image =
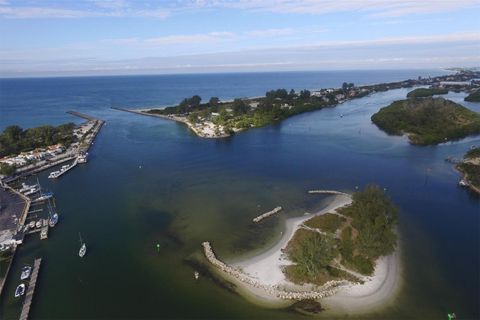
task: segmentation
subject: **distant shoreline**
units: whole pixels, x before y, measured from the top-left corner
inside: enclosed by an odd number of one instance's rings
[[[473,85],[457,85],[462,82],[467,82],[476,77],[477,73],[464,71],[459,73],[426,78],[410,79],[398,81],[356,86],[352,83],[344,83],[342,88],[323,88],[310,91],[305,89],[299,93],[289,93],[287,98],[287,91],[283,89],[285,93],[281,98],[274,96],[274,100],[268,100],[267,105],[271,104],[270,108],[277,107],[276,112],[265,108],[265,101],[273,97],[268,95],[276,90],[268,91],[265,97],[246,97],[235,99],[244,104],[242,113],[236,113],[232,111],[232,104],[235,104],[233,99],[218,100],[215,104],[206,103],[200,104],[201,99],[198,95],[196,104],[190,104],[187,98],[179,105],[142,108],[127,108],[111,107],[113,109],[175,121],[185,124],[198,136],[204,138],[226,138],[235,133],[281,121],[301,113],[318,110],[325,108],[334,107],[344,102],[369,95],[373,93],[403,88],[411,88],[417,86],[438,86],[452,90],[470,91]],[[225,115],[220,117],[218,111],[221,108]],[[304,91],[308,91],[307,98],[301,95]]]

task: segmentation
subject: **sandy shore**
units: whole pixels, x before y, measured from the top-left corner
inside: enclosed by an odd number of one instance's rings
[[[362,278],[366,282],[362,284],[354,284],[343,287],[333,296],[322,299],[322,306],[332,313],[364,313],[385,307],[392,302],[401,285],[401,276],[400,249],[398,249],[392,254],[378,259],[373,276]]]
[[[233,263],[233,266],[241,268],[245,273],[249,274],[252,278],[256,279],[261,283],[267,285],[277,285],[294,286],[296,285],[288,281],[282,271],[282,266],[292,263],[282,255],[282,249],[284,249],[292,238],[294,234],[299,228],[301,224],[316,215],[321,215],[339,208],[351,203],[351,197],[346,195],[337,195],[333,201],[326,207],[320,211],[314,214],[310,214],[299,217],[291,218],[286,220],[286,227],[279,242],[267,251],[249,259]]]
[[[339,287],[337,292],[332,296],[321,299],[322,306],[330,313],[342,313],[347,314],[368,312],[383,307],[393,300],[401,282],[400,257],[399,249],[396,252],[388,256],[380,258],[377,262],[373,276],[367,277],[362,277],[363,284],[350,284]],[[282,267],[291,263],[282,252],[302,223],[316,215],[321,215],[335,210],[351,203],[351,197],[347,195],[337,195],[332,202],[319,212],[285,220],[286,226],[281,238],[272,248],[254,257],[231,263],[232,266],[240,269],[251,278],[266,286],[276,286],[287,290],[300,291],[317,290],[314,286],[308,285],[300,286],[288,281],[282,271]],[[253,287],[228,276],[227,278],[237,284],[240,293],[253,302],[272,307],[284,307],[286,302],[279,299],[259,288]]]

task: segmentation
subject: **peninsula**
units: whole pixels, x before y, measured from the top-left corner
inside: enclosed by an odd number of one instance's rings
[[[298,114],[328,107],[333,107],[348,100],[363,97],[372,93],[401,88],[407,88],[415,86],[431,86],[431,89],[420,89],[413,95],[426,96],[435,94],[446,93],[450,90],[463,91],[469,92],[480,86],[474,79],[480,78],[480,72],[463,70],[455,74],[430,78],[411,79],[403,81],[370,85],[356,86],[352,83],[344,82],[341,88],[329,88],[311,91],[305,89],[300,91],[281,89],[267,91],[264,97],[240,98],[222,102],[218,97],[212,97],[206,102],[202,102],[202,98],[197,95],[182,100],[178,105],[159,108],[132,109],[115,107],[113,109],[172,120],[185,124],[200,137],[209,138],[222,138],[250,128],[260,127],[277,122]]]
[[[87,152],[104,123],[104,121],[73,111],[69,111],[68,113],[86,120],[86,121],[78,125],[71,123],[64,124],[57,126],[46,125],[33,128],[23,129],[16,125],[7,126],[0,135],[0,177],[6,182],[10,182],[20,177],[27,176],[75,159],[82,157],[86,157]]]
[[[371,117],[372,122],[388,134],[397,135],[402,135],[406,134],[412,144],[423,145],[430,145],[460,139],[467,136],[480,133],[480,114],[472,111],[452,101],[441,98],[413,98],[409,99],[396,101],[388,106],[381,109]]]
[[[360,311],[362,305],[381,305],[391,298],[399,282],[399,261],[395,249],[397,245],[396,225],[397,221],[397,209],[381,189],[375,186],[368,186],[363,190],[352,195],[341,193],[332,195],[333,201],[325,208],[315,214],[309,214],[299,217],[287,219],[286,228],[279,242],[267,251],[249,259],[229,264],[223,262],[216,257],[212,246],[208,241],[203,244],[205,256],[218,273],[227,280],[237,285],[240,292],[262,304],[282,306],[286,303],[307,300],[319,306],[327,297],[334,298],[338,292],[350,299],[354,296]],[[334,300],[330,303],[335,304],[339,301]]]

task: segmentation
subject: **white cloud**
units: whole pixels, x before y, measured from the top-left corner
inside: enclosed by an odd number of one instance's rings
[[[95,13],[86,11],[65,9],[52,8],[32,7],[0,7],[0,16],[6,18],[26,19],[27,18],[78,18],[96,15]]]
[[[248,37],[269,37],[280,36],[291,35],[295,33],[295,30],[291,28],[283,28],[277,29],[273,28],[271,29],[255,30],[247,32],[244,34]]]
[[[130,6],[129,2],[126,0],[88,0],[90,1],[98,7],[101,8],[114,9],[118,9],[128,7]]]
[[[128,2],[119,0],[90,1],[95,7],[88,9],[70,9],[58,7],[44,7],[38,6],[34,7],[24,6],[13,6],[4,1],[5,5],[0,6],[0,17],[14,19],[54,18],[76,18],[99,17],[147,17],[164,19],[170,15],[170,11],[162,8],[153,8],[148,10],[131,8]],[[0,1],[0,5],[2,4],[1,0]]]
[[[143,41],[143,43],[159,45],[185,44],[194,43],[213,42],[227,40],[234,38],[234,34],[229,32],[212,32],[204,34],[180,35],[173,35],[161,37],[154,38],[150,38]]]
[[[212,8],[219,7],[237,9],[266,11],[282,13],[321,14],[336,12],[357,11],[363,11],[368,12],[375,16],[384,17],[394,17],[412,14],[420,14],[440,12],[445,12],[463,8],[476,7],[480,6],[480,0],[372,0],[272,0],[238,0],[234,1],[228,0],[187,0],[182,3],[189,3],[192,8]]]

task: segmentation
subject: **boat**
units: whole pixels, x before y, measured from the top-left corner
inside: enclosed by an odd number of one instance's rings
[[[77,162],[80,163],[86,163],[87,161],[87,159],[88,153],[83,153],[85,154],[80,154],[77,158]]]
[[[21,281],[22,280],[25,280],[29,278],[32,270],[32,267],[27,265],[22,268],[21,278],[20,276]]]
[[[40,239],[46,239],[48,236],[48,228],[42,228],[41,231],[40,235]]]
[[[31,189],[37,187],[34,185],[28,185],[24,183],[22,183],[22,189],[21,187],[18,191],[22,193],[27,191]]]
[[[41,195],[37,198],[33,201],[41,201],[49,199],[53,197],[53,192],[47,192],[45,193],[41,193]]]
[[[37,228],[41,228],[43,224],[42,220],[38,220],[35,225],[36,227]]]
[[[199,278],[199,272],[195,271],[194,274],[195,281],[196,280],[200,279]]]
[[[86,246],[84,242],[80,248],[79,253],[79,257],[83,258],[86,253]]]
[[[17,298],[24,295],[25,291],[25,284],[21,283],[22,284],[18,285],[15,291],[15,297]]]
[[[49,222],[49,226],[53,228],[56,224],[57,224],[58,220],[59,217],[57,213],[55,213],[50,217]]]
[[[83,258],[85,256],[87,248],[86,249],[86,245],[83,241],[81,237],[80,232],[79,234],[81,246],[79,252],[79,257]]]
[[[33,229],[35,226],[35,221],[31,221],[28,225],[30,229]]]
[[[24,193],[25,196],[28,196],[38,192],[40,190],[38,186],[36,186],[34,187],[29,190],[25,192]]]
[[[61,172],[62,171],[54,171],[50,173],[48,177],[48,178],[53,179],[58,178],[60,176]]]
[[[459,181],[459,185],[463,187],[468,187],[469,185],[469,184],[466,180],[462,179]]]

